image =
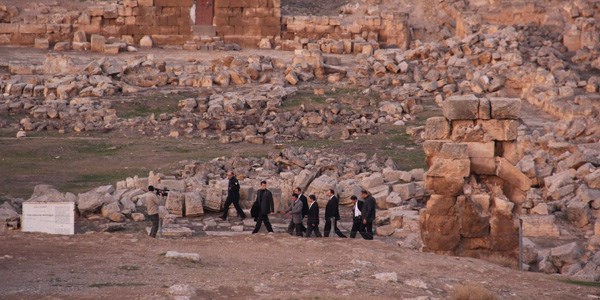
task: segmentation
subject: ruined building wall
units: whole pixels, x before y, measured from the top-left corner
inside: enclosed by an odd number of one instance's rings
[[[485,5],[466,7],[459,1],[448,0],[441,5],[456,20],[456,36],[464,37],[478,30],[481,24],[546,26],[552,27],[562,34],[563,43],[569,51],[576,51],[583,48],[593,49],[598,45],[600,33],[596,24],[600,19],[600,4],[595,1],[550,1],[543,3],[539,3],[533,0],[513,1],[483,1]]]
[[[273,40],[281,35],[281,0],[214,0],[215,7],[213,23],[216,27],[217,35],[223,38],[227,42],[231,42],[236,43],[243,47],[248,47],[255,48],[263,37]]]
[[[370,44],[376,47],[396,47],[402,49],[408,49],[411,39],[411,35],[408,23],[408,15],[401,13],[383,13],[378,15],[361,17],[355,20],[350,20],[344,17],[334,16],[286,16],[282,18],[282,50],[308,49],[310,43],[317,43],[320,50],[326,53],[340,54],[345,53],[360,53],[361,45]],[[355,48],[354,44],[360,46]]]
[[[429,251],[474,256],[481,254],[498,253],[512,255],[516,253],[518,242],[517,219],[514,213],[518,212],[532,183],[530,179],[515,167],[521,156],[516,141],[518,136],[517,131],[522,100],[510,98],[478,98],[473,95],[449,97],[443,104],[444,117],[432,117],[426,121],[424,148],[429,169],[425,175],[425,188],[432,192],[426,208],[420,214],[421,233],[425,249]]]
[[[136,43],[145,35],[151,36],[157,45],[180,44],[191,38],[191,29],[190,10],[193,4],[193,0],[124,0],[117,3],[95,4],[81,11],[71,10],[58,6],[39,6],[29,10],[10,8],[13,12],[13,17],[0,23],[0,44],[33,45],[36,38],[48,38],[51,43],[72,40],[74,32],[83,31],[88,35],[95,34],[123,38]]]

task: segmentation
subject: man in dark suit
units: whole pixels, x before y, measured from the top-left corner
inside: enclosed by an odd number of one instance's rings
[[[326,206],[325,215],[324,236],[327,237],[329,236],[333,222],[333,227],[334,231],[338,236],[342,238],[346,238],[346,237],[337,226],[337,221],[341,220],[340,219],[339,208],[339,200],[335,193],[333,189],[330,189],[327,193],[329,200]]]
[[[307,230],[306,237],[310,237],[313,231],[314,231],[316,237],[322,237],[318,227],[319,223],[319,206],[316,200],[316,195],[310,195],[308,201],[309,208],[307,216]]]
[[[226,220],[229,208],[231,204],[233,204],[239,216],[242,220],[246,218],[245,214],[241,208],[239,203],[240,193],[239,195],[240,186],[239,182],[232,171],[227,172],[227,177],[229,180],[228,187],[228,191],[226,201],[224,205],[223,211],[223,215],[221,217],[222,220]]]
[[[302,190],[299,186],[294,189],[294,193],[298,195],[298,199],[303,203],[302,218],[305,218],[308,212],[308,201],[306,196],[304,194],[303,196]],[[301,223],[302,232],[306,232],[306,227]]]
[[[361,197],[364,201],[363,207],[361,212],[362,220],[362,226],[363,230],[360,231],[364,239],[371,240],[373,239],[373,223],[375,219],[376,215],[375,208],[376,210],[376,202],[372,195],[366,190],[361,190]]]
[[[255,228],[252,233],[254,234],[258,232],[263,222],[264,222],[268,232],[273,234],[273,231],[268,215],[274,212],[274,203],[272,193],[267,188],[267,184],[266,180],[261,182],[261,187],[257,193],[257,197],[256,201],[258,206],[258,213],[257,222]]]
[[[352,228],[350,234],[350,238],[355,238],[357,233],[357,232],[361,231],[362,227],[362,215],[361,211],[363,207],[364,202],[362,200],[358,200],[357,196],[353,195],[351,199],[353,203],[353,223]],[[362,237],[362,232],[361,235]]]

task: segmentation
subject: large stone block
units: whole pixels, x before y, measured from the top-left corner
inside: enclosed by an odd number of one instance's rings
[[[425,189],[432,191],[434,194],[447,195],[457,196],[462,192],[465,181],[463,177],[434,177],[426,176],[424,184],[425,184]]]
[[[458,142],[486,142],[491,141],[491,137],[487,136],[481,126],[475,126],[475,120],[455,120],[451,122],[451,140]]]
[[[584,227],[590,223],[590,211],[588,203],[575,200],[570,202],[567,206],[567,218],[570,223],[580,228]]]
[[[426,213],[430,215],[451,216],[456,214],[456,209],[455,205],[456,205],[457,198],[453,196],[434,194],[430,196],[430,197],[426,204]]]
[[[479,203],[475,202],[471,199],[464,196],[459,196],[457,199],[457,207],[459,218],[461,237],[472,238],[482,238],[488,236],[490,231],[490,226],[489,221],[490,217],[489,214],[483,212],[483,210]]]
[[[223,202],[223,191],[219,188],[212,186],[214,187],[209,187],[206,191],[205,201],[204,204],[204,208],[207,210],[215,212],[219,212],[221,209]]]
[[[449,123],[447,119],[443,117],[432,117],[427,119],[423,138],[426,140],[440,140],[449,138],[450,131],[450,127]]]
[[[453,159],[435,158],[432,165],[427,172],[427,176],[432,177],[456,177],[461,178],[468,177],[470,173],[470,159]]]
[[[442,159],[448,159],[452,160],[467,159],[469,158],[468,153],[468,149],[467,144],[459,143],[447,143],[442,145],[442,147],[437,157],[437,158]]]
[[[512,141],[517,139],[519,122],[516,120],[497,120],[494,119],[490,120],[478,120],[476,124],[481,125],[486,136],[492,140],[499,141]]]
[[[0,34],[15,34],[19,32],[19,24],[9,23],[0,23]]]
[[[517,251],[519,242],[518,237],[518,226],[516,226],[511,216],[502,215],[498,216],[494,215],[490,218],[490,237],[491,243],[490,248],[495,251],[504,252],[514,253],[514,251]]]
[[[91,40],[91,50],[95,52],[104,52],[104,48],[106,43],[106,39],[104,36],[100,35],[93,34],[91,37],[90,42]]]
[[[560,231],[556,223],[555,215],[527,215],[520,217],[523,223],[522,228],[523,232],[523,236],[530,237],[560,237]]]
[[[166,179],[160,181],[159,187],[166,188],[170,190],[181,191],[185,191],[186,185],[185,181],[183,180],[170,179]]]
[[[491,119],[491,110],[490,103],[489,99],[485,98],[481,98],[483,99],[480,99],[479,110],[479,119],[483,119],[488,120],[486,119]]]
[[[507,160],[497,156],[496,161],[497,168],[496,169],[496,175],[512,186],[516,187],[522,191],[526,191],[530,189],[532,183],[530,179],[517,168],[513,165]]]
[[[367,177],[363,178],[361,182],[361,186],[366,189],[368,189],[383,185],[384,183],[384,179],[382,174],[378,172],[376,172]]]
[[[476,96],[472,95],[458,95],[456,96],[452,96],[446,99],[443,103],[443,113],[445,117],[449,120],[473,120],[478,119],[479,113],[479,100]]]
[[[406,171],[394,170],[389,168],[385,168],[382,172],[384,178],[386,182],[393,182],[397,181],[410,182],[412,179],[412,174]]]
[[[434,251],[453,252],[459,245],[461,240],[459,230],[460,228],[457,216],[451,216],[431,215],[425,212],[420,215],[419,223],[420,222],[421,235],[424,245],[425,250]]]
[[[436,157],[441,150],[443,145],[452,141],[448,140],[427,140],[423,142],[423,147],[426,158],[426,164],[430,167],[433,162],[433,158]]]
[[[408,200],[412,198],[414,198],[416,190],[415,184],[413,183],[408,183],[404,184],[397,184],[392,186],[393,191],[397,193],[398,193],[399,197],[404,200]]]
[[[550,249],[550,253],[549,258],[556,267],[560,268],[565,265],[572,264],[578,262],[581,256],[584,252],[584,248],[577,242],[572,242],[567,244],[556,247]]]
[[[465,143],[467,147],[468,157],[471,158],[493,158],[495,153],[495,143],[493,142],[489,142],[485,143],[481,142],[469,142]]]
[[[490,98],[491,110],[491,119],[517,119],[520,117],[521,105],[521,100],[517,98]]]
[[[22,34],[42,34],[46,33],[46,25],[44,24],[21,24],[19,27],[19,32]]]
[[[589,188],[596,189],[600,189],[600,169],[597,170],[587,175],[584,178],[585,183],[587,184]]]
[[[203,199],[199,192],[192,192],[190,193],[186,193],[185,196],[185,213],[187,217],[192,217],[201,216],[204,214],[203,203]]]
[[[511,164],[515,165],[523,158],[524,154],[522,149],[520,149],[516,141],[504,141],[500,142],[496,142],[496,155],[504,158],[508,160]]]
[[[183,217],[183,210],[185,203],[185,194],[183,193],[178,192],[174,191],[172,191],[168,194],[165,206],[169,213],[175,215],[179,217]]]

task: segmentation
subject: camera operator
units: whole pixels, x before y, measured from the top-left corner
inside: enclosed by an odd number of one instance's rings
[[[158,231],[159,225],[159,205],[161,205],[161,201],[159,198],[158,193],[152,185],[148,186],[148,191],[145,196],[145,204],[147,208],[147,212],[152,223],[152,226],[150,234],[151,237],[155,238]]]

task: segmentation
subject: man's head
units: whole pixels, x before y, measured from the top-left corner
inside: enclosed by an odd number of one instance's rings
[[[150,185],[149,187],[148,185],[148,191],[153,192],[155,190],[154,186]]]
[[[298,195],[302,194],[302,189],[299,187],[297,187],[294,189],[294,193],[298,194]]]
[[[230,171],[228,171],[226,175],[228,179],[230,179],[235,176],[234,172]]]
[[[358,196],[352,195],[351,197],[351,201],[354,203],[358,200],[357,197]]]
[[[335,193],[333,189],[329,189],[327,192],[327,195],[330,197],[332,197]]]
[[[267,189],[267,182],[263,180],[263,182],[262,180],[260,184],[261,188],[262,189]]]
[[[309,194],[308,201],[310,203],[312,203],[316,201],[316,196],[311,194],[310,196]]]
[[[298,194],[294,193],[293,193],[291,197],[292,201],[296,201],[298,198]]]
[[[363,199],[369,196],[369,192],[366,190],[362,190],[361,192],[361,196]]]

